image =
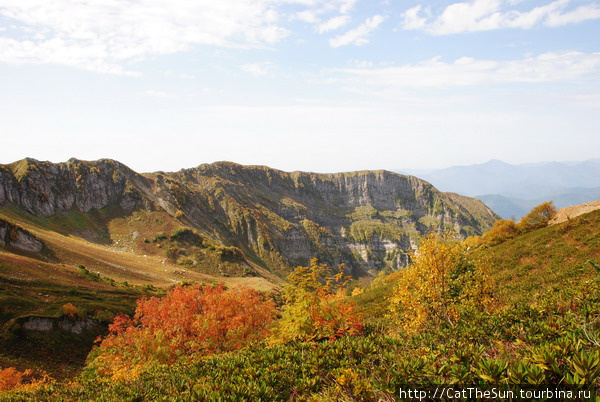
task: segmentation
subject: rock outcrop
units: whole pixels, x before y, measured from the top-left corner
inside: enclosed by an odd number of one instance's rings
[[[65,317],[58,318],[50,317],[28,317],[23,319],[22,318],[21,328],[26,331],[43,332],[47,332],[60,331],[73,334],[80,335],[87,333],[95,334],[100,332],[103,328],[98,321],[91,319],[73,319]]]
[[[239,247],[251,261],[284,275],[292,266],[304,264],[313,256],[331,264],[344,263],[357,274],[372,270],[401,267],[409,261],[405,251],[416,247],[416,237],[430,230],[451,230],[462,236],[483,233],[499,217],[478,200],[454,194],[440,192],[430,184],[413,176],[405,176],[386,171],[369,171],[329,174],[281,171],[262,166],[244,166],[228,162],[209,164],[172,173],[163,172],[139,174],[118,162],[104,159],[94,162],[74,160],[57,164],[28,159],[0,167],[0,205],[15,205],[36,216],[46,217],[74,209],[84,213],[110,206],[119,206],[124,214],[136,209],[163,210],[195,230],[226,245]]]
[[[72,159],[65,163],[54,164],[49,162],[41,162],[28,158],[9,165],[0,166],[0,204],[11,203],[21,206],[32,215],[46,217],[75,208],[82,212],[88,212],[93,209],[100,209],[112,204],[118,204],[126,210],[131,210],[145,205],[143,194],[148,185],[146,179],[119,162],[104,159],[94,162],[89,162]]]
[[[36,253],[41,252],[44,248],[43,242],[26,230],[18,226],[4,220],[0,218],[0,246],[5,247],[12,247],[21,251]]]

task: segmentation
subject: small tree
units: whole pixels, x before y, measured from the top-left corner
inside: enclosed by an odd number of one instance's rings
[[[422,239],[418,252],[412,255],[413,262],[410,267],[400,272],[395,290],[390,299],[390,307],[391,317],[399,322],[402,329],[407,333],[416,333],[432,326],[455,325],[463,313],[475,310],[484,310],[493,303],[492,291],[493,284],[481,266],[467,257],[464,245],[452,240],[448,234],[432,233]]]
[[[533,208],[527,215],[522,218],[518,224],[519,230],[525,232],[540,228],[547,226],[548,222],[555,216],[557,211],[551,200],[550,202],[545,202]]]
[[[344,290],[350,278],[344,274],[343,266],[339,266],[337,271],[330,268],[324,264],[319,264],[317,259],[311,259],[308,267],[299,267],[287,278],[289,283],[284,290],[284,297],[285,303],[280,321],[274,331],[273,342],[307,341],[327,339],[332,340],[345,336],[359,335],[363,330],[362,318],[352,303],[344,299]]]
[[[71,303],[67,303],[62,306],[63,315],[65,315],[69,317],[70,318],[74,318],[78,315],[78,310],[76,306],[75,306]]]

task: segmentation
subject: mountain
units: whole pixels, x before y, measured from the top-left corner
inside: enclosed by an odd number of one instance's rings
[[[533,206],[540,204],[535,202],[537,201],[524,200],[517,198],[512,198],[496,194],[490,194],[486,195],[481,195],[476,197],[482,201],[500,216],[506,219],[514,218],[517,219],[527,214]]]
[[[600,159],[592,159],[581,162],[548,162],[532,164],[513,165],[497,160],[492,160],[485,163],[466,166],[456,166],[422,173],[420,176],[441,190],[446,191],[454,191],[481,199],[503,218],[520,218],[534,206],[551,199],[559,207],[563,207],[592,201],[600,198]]]
[[[314,257],[331,264],[344,263],[355,275],[365,275],[367,271],[388,268],[394,269],[407,264],[406,251],[415,247],[415,237],[435,227],[441,230],[451,229],[464,236],[485,232],[498,217],[480,201],[453,193],[442,193],[424,180],[385,171],[369,171],[329,174],[281,171],[262,166],[244,166],[228,162],[220,162],[174,172],[137,173],[121,163],[107,159],[91,162],[73,159],[59,164],[27,159],[0,166],[0,211],[14,220],[123,251],[164,258],[173,264],[208,274],[232,276],[255,275],[264,276],[266,271],[282,277],[293,267],[305,264]]]

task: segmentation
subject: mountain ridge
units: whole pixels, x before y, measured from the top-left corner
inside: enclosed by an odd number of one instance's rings
[[[115,211],[104,215],[102,226],[108,228],[110,219],[122,218],[124,225],[133,226],[128,217],[139,210],[168,213],[170,220],[196,231],[215,247],[235,247],[239,249],[239,264],[244,259],[282,276],[294,266],[304,264],[313,256],[331,264],[345,263],[353,274],[364,275],[371,270],[396,269],[408,262],[405,252],[416,247],[415,238],[434,228],[441,230],[453,230],[463,237],[485,231],[499,217],[481,202],[461,195],[441,192],[429,183],[421,179],[384,170],[333,173],[287,172],[265,166],[247,166],[225,161],[208,164],[172,172],[137,173],[120,162],[109,159],[86,161],[73,158],[61,163],[42,162],[29,158],[0,166],[0,205],[14,205],[35,216],[49,219],[58,214],[68,214],[70,210],[86,215],[109,208]],[[169,248],[172,260],[199,267],[207,248],[198,246],[193,253],[171,240],[163,246]],[[139,239],[133,242],[133,248],[151,252]],[[114,241],[110,228],[101,234],[110,242]]]

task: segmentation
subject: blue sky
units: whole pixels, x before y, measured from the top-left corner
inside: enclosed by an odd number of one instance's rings
[[[84,159],[115,158],[139,171],[174,170],[220,160],[267,165],[286,170],[305,170],[327,172],[366,169],[434,168],[500,159],[514,164],[547,160],[581,160],[600,156],[600,2],[587,0],[471,0],[467,1],[357,0],[77,0],[0,0],[0,164],[28,156],[58,162],[73,157]]]

